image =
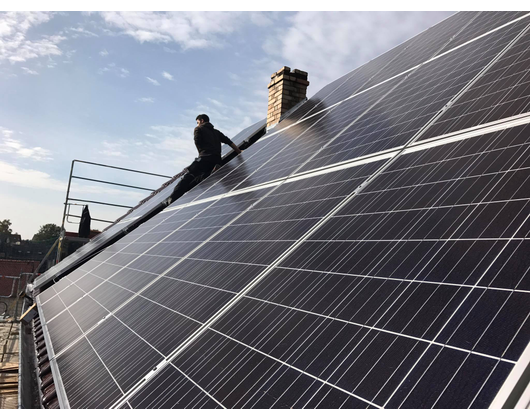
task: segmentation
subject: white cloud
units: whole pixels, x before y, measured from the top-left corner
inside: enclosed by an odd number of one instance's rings
[[[150,103],[154,103],[154,98],[150,97],[141,97],[143,98],[139,98],[134,102]]]
[[[71,31],[76,33],[72,36],[72,38],[76,38],[80,36],[89,37],[98,37],[100,36],[95,33],[87,30],[80,26],[76,27],[78,28],[71,27],[65,31],[67,32]]]
[[[47,62],[46,65],[49,68],[55,68],[57,66],[57,62],[50,57]]]
[[[235,86],[240,86],[242,85],[241,78],[239,75],[231,72],[228,72],[228,75],[231,81],[231,84]]]
[[[146,192],[140,192],[132,190],[122,190],[117,188],[107,187],[102,187],[104,186],[94,184],[90,185],[83,185],[73,180],[72,183],[72,192],[78,193],[82,193],[86,194],[86,199],[91,194],[97,195],[105,197],[120,197],[119,203],[123,203],[122,199],[127,199],[140,200],[146,197]]]
[[[230,137],[235,135],[252,124],[266,117],[267,101],[254,101],[242,98],[238,102],[238,106],[234,106],[228,105],[218,100],[208,98],[208,101],[214,106],[204,103],[198,103],[196,107],[187,110],[181,114],[188,121],[193,121],[198,114],[206,113],[210,118],[210,122],[225,134]],[[191,130],[188,125],[187,130]]]
[[[21,68],[25,74],[32,75],[37,75],[40,74],[36,71],[30,69],[26,67],[21,67]]]
[[[43,56],[60,55],[63,53],[57,45],[67,38],[59,35],[43,36],[39,39],[35,40],[28,40],[26,37],[28,32],[31,28],[47,22],[53,17],[53,13],[49,12],[4,12],[0,14],[0,61],[8,60],[12,63],[23,62]]]
[[[102,149],[98,153],[109,157],[129,157],[125,151],[128,147],[128,142],[124,140],[117,142],[110,142],[104,141],[101,143]]]
[[[210,98],[207,99],[210,101],[210,102],[218,107],[222,107],[225,106],[223,103],[217,100]]]
[[[141,43],[146,42],[166,43],[175,42],[183,49],[217,47],[223,44],[222,36],[232,33],[249,22],[257,25],[264,26],[271,23],[271,19],[267,15],[256,12],[251,13],[239,12],[168,12],[164,13],[154,12],[100,12],[109,27],[117,28],[121,33],[132,37]],[[168,48],[165,52],[174,52]]]
[[[174,80],[174,77],[169,73],[165,71],[163,73],[162,71],[162,76],[166,79],[171,81]]]
[[[10,163],[0,161],[0,182],[3,182],[23,187],[42,189],[46,189],[58,191],[66,191],[66,183],[52,178],[50,175],[44,172],[32,169],[24,169]]]
[[[109,54],[109,52],[105,49],[103,49],[103,50],[99,52],[99,55],[103,57],[106,56],[110,55]]]
[[[98,69],[97,73],[101,75],[107,72],[109,72],[119,77],[124,78],[128,77],[130,74],[129,70],[128,70],[124,68],[117,68],[115,64],[116,63],[110,63],[108,66]]]
[[[155,79],[149,78],[151,77],[146,77],[147,81],[152,84],[156,86],[160,86],[160,83]]]
[[[451,13],[416,12],[412,13],[404,12],[298,12],[289,18],[291,27],[279,29],[268,38],[264,44],[264,49],[271,56],[292,68],[297,68],[308,72],[310,83],[309,90],[314,93],[323,86],[372,59],[448,16]]]
[[[47,161],[52,160],[50,151],[41,147],[26,147],[21,140],[13,138],[14,132],[3,127],[0,127],[0,153],[11,154],[17,157],[37,161]]]
[[[152,133],[145,134],[153,140],[151,141],[155,148],[164,152],[166,159],[170,158],[174,166],[179,170],[188,165],[196,157],[197,151],[193,139],[193,126],[175,125],[160,125],[156,126],[151,126]],[[167,156],[167,152],[173,152],[174,156]]]
[[[164,45],[163,49],[165,52],[173,54],[178,52],[177,51],[173,49],[169,48],[165,46]]]

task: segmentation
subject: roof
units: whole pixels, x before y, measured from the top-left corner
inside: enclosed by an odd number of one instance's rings
[[[18,276],[22,273],[33,272],[39,263],[39,261],[27,260],[18,260],[4,259],[0,259],[0,276]]]
[[[55,406],[75,408],[475,408],[527,406],[530,323],[530,206],[530,104],[528,100],[530,49],[530,12],[461,12],[330,84],[263,136],[239,159],[233,159],[187,194],[35,297],[39,314],[34,331],[42,347],[41,374],[52,371],[55,385],[44,388]]]

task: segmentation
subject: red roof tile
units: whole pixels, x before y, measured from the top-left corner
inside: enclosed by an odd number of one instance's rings
[[[33,272],[39,264],[39,261],[25,260],[16,260],[0,259],[0,296],[10,296],[12,289],[13,279],[5,276],[13,276],[18,277],[22,273],[26,273]],[[19,288],[25,287],[26,275],[22,277],[22,283]]]

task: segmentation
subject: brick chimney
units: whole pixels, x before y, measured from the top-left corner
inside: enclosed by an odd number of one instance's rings
[[[269,94],[267,120],[267,127],[275,124],[279,122],[281,116],[294,106],[306,98],[306,91],[309,84],[307,79],[308,73],[297,69],[292,72],[289,67],[285,66],[277,72],[271,75],[271,81],[268,86]]]

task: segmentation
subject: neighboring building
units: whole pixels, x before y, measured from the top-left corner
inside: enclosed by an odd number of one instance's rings
[[[26,260],[22,260],[0,259],[0,296],[5,297],[11,297],[13,294],[13,285],[17,285],[16,277],[20,277],[22,273],[33,273],[39,264],[39,261]],[[28,276],[23,275],[21,278],[20,285],[18,289],[21,290],[25,288],[25,284]]]
[[[28,240],[21,240],[20,235],[10,235],[0,234],[0,258],[7,259],[40,261],[45,256],[49,249],[54,243],[55,239],[39,242]]]

